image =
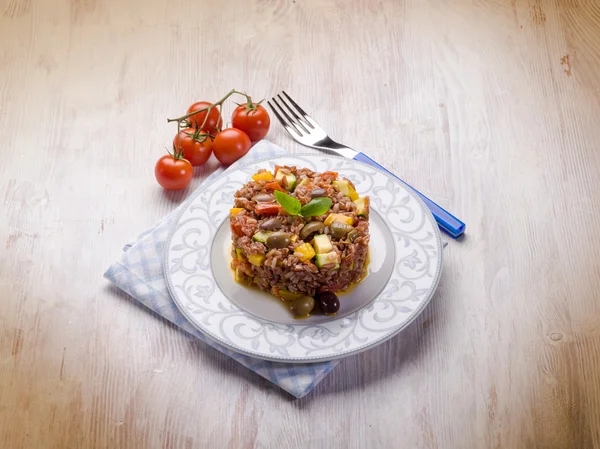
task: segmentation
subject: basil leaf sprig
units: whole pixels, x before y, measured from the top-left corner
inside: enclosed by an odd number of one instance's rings
[[[299,200],[281,191],[274,191],[275,199],[279,204],[288,214],[297,216],[299,215],[306,218],[309,217],[324,215],[330,208],[332,204],[332,200],[330,198],[322,197],[312,199],[308,204],[302,206]]]
[[[315,198],[301,208],[300,213],[303,217],[307,217],[320,216],[328,212],[332,204],[332,199],[324,197],[318,197],[320,198]]]

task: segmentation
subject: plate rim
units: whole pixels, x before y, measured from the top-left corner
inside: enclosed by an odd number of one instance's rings
[[[168,291],[178,309],[190,324],[204,335],[231,350],[252,358],[274,362],[301,364],[309,364],[337,360],[369,350],[392,338],[405,329],[416,319],[429,304],[438,288],[441,277],[444,257],[440,231],[435,219],[421,198],[413,192],[411,188],[394,176],[379,168],[353,159],[326,154],[328,158],[344,161],[350,161],[376,171],[398,184],[412,197],[416,200],[423,211],[434,225],[434,233],[436,240],[439,257],[434,276],[434,281],[422,302],[400,326],[392,332],[374,340],[367,345],[333,355],[324,355],[307,357],[285,356],[270,356],[248,350],[226,341],[198,325],[185,308],[180,302],[175,292],[168,266],[168,256],[173,236],[181,218],[195,198],[208,189],[222,178],[230,174],[228,168],[210,183],[199,187],[185,200],[186,206],[178,211],[170,227],[163,251],[163,272]],[[294,154],[290,153],[286,155],[268,156],[235,167],[234,171],[241,170],[246,167],[268,161],[286,158],[307,157],[316,157],[322,153],[304,153]],[[373,304],[380,295],[381,292],[368,304]],[[299,323],[288,326],[305,326]],[[214,243],[214,239],[210,243],[211,248]],[[246,314],[253,315],[240,308]]]

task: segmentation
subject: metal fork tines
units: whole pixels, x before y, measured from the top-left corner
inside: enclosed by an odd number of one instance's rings
[[[331,139],[321,126],[316,122],[284,91],[267,102],[273,112],[278,119],[291,136],[297,141],[303,145],[314,148],[323,150],[332,151],[344,157],[351,158],[355,157],[358,152],[348,147],[340,144]]]

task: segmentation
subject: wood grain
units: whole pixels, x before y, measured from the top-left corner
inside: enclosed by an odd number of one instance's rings
[[[495,448],[600,448],[600,257],[596,231],[600,226],[600,2],[596,1],[502,0],[423,1],[415,0],[233,0],[228,2],[169,0],[0,0],[0,405],[0,447],[5,448]],[[335,137],[371,154],[468,223],[468,235],[448,247],[442,283],[427,311],[401,335],[375,349],[347,359],[306,398],[295,401],[264,380],[153,315],[101,279],[104,269],[119,256],[121,245],[173,209],[190,193],[164,194],[153,179],[153,165],[175,133],[164,118],[180,114],[192,101],[217,98],[233,87],[249,91],[256,99],[286,89]],[[275,123],[268,138],[295,152],[304,151]],[[196,173],[194,187],[217,166],[213,162]]]

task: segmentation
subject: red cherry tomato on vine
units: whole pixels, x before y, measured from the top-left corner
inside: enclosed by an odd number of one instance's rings
[[[207,136],[197,135],[196,130],[192,128],[187,128],[180,131],[179,134],[174,137],[173,144],[174,147],[178,153],[183,153],[185,158],[194,166],[200,166],[207,162],[212,153],[212,140]],[[199,140],[205,139],[201,142],[192,138],[195,134]]]
[[[253,105],[256,109],[252,109],[245,104],[239,106],[233,111],[232,118],[232,126],[245,132],[253,143],[264,138],[268,133],[270,126],[270,116],[264,107],[260,105]]]
[[[171,155],[165,155],[158,160],[155,166],[155,176],[159,184],[164,188],[168,190],[184,190],[189,184],[193,175],[193,168],[189,161],[185,159],[177,158]]]
[[[222,119],[217,106],[216,108],[211,109],[205,124],[200,131],[205,131],[213,135],[217,133],[222,124]],[[203,111],[191,116],[187,119],[191,124],[191,126],[197,129],[201,127],[206,117],[207,111]],[[194,103],[187,109],[187,114],[206,108],[212,105],[212,103],[204,101]]]
[[[247,134],[240,130],[235,128],[227,128],[216,135],[213,144],[213,151],[217,159],[224,165],[230,165],[239,159],[247,153],[251,146],[251,141]]]

